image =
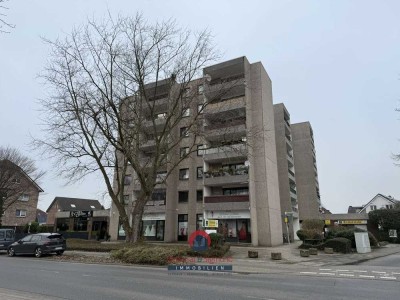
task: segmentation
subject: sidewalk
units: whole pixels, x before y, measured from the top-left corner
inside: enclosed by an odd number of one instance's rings
[[[357,253],[347,254],[336,253],[332,254],[326,254],[322,251],[318,251],[318,255],[314,255],[307,257],[300,257],[300,251],[298,248],[301,242],[296,242],[289,245],[287,244],[275,247],[264,247],[242,246],[231,245],[229,256],[232,258],[232,262],[228,263],[224,262],[224,264],[232,264],[235,272],[244,273],[288,273],[294,270],[307,270],[311,268],[350,265],[354,265],[358,263],[376,258],[382,257],[397,253],[400,253],[400,244],[389,244],[380,248],[372,249],[372,253],[361,254]],[[65,251],[66,256],[77,254],[82,256],[103,257],[109,257],[110,253],[104,252]],[[280,252],[282,255],[282,260],[271,260],[271,252]],[[248,251],[258,251],[259,258],[248,258]]]
[[[344,254],[338,253],[330,254],[326,254],[322,251],[318,251],[318,255],[313,255],[309,257],[301,257],[298,247],[302,242],[296,242],[289,245],[287,244],[276,247],[251,247],[231,246],[231,253],[233,261],[233,266],[235,270],[239,272],[258,273],[284,272],[295,269],[306,269],[312,267],[325,267],[332,266],[353,265],[364,261],[397,253],[400,253],[400,244],[389,244],[380,248],[372,249],[372,253],[358,254],[360,253]],[[271,260],[271,252],[280,252],[282,255],[282,260]],[[253,259],[248,257],[248,250],[258,251],[259,258]]]

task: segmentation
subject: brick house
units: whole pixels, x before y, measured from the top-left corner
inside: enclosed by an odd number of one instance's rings
[[[6,202],[11,203],[5,210],[2,217],[2,226],[7,227],[11,227],[23,226],[30,222],[34,222],[37,217],[37,207],[39,195],[43,190],[34,180],[27,175],[24,171],[9,161],[1,161],[0,165],[7,164],[7,168],[11,163],[16,171],[15,170],[16,175],[14,175],[10,184],[13,185],[17,185],[15,189],[16,193],[6,200]]]

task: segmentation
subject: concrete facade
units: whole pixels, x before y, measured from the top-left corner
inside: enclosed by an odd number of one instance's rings
[[[318,219],[320,214],[319,211],[321,204],[319,188],[318,175],[314,142],[313,131],[309,122],[304,122],[291,125],[293,141],[293,146],[294,164],[296,168],[295,177],[297,192],[297,196],[299,211],[299,217],[300,221],[307,219]]]
[[[299,217],[296,196],[296,184],[298,180],[303,186],[307,185],[297,178],[296,154],[291,151],[295,149],[294,132],[292,141],[290,124],[287,124],[289,114],[283,105],[277,105],[275,111],[272,100],[272,82],[261,63],[249,63],[246,56],[204,68],[203,73],[204,77],[190,83],[191,89],[196,89],[203,84],[202,92],[198,94],[200,104],[202,97],[213,97],[224,88],[222,83],[235,82],[234,86],[224,92],[204,109],[202,123],[204,135],[196,141],[197,145],[204,145],[205,149],[198,153],[193,152],[169,175],[165,183],[156,186],[157,196],[146,206],[143,218],[143,235],[150,240],[172,242],[186,239],[191,233],[200,228],[204,218],[218,220],[219,226],[218,231],[225,235],[229,242],[243,242],[261,246],[273,246],[282,244],[285,230],[284,211],[289,213],[291,222],[290,235],[293,239],[298,228]],[[118,209],[112,204],[110,216],[110,233],[112,240],[125,238],[119,219]],[[126,206],[128,211],[140,188],[133,179],[126,192]],[[180,150],[195,143],[191,135],[181,141],[179,147],[169,155],[171,160],[178,159]],[[309,161],[314,166],[312,155],[298,152],[300,172]],[[180,120],[179,128],[191,120],[189,116]],[[144,152],[151,152],[151,143],[142,146]],[[304,206],[305,215],[311,215],[312,209]],[[316,195],[314,172],[312,179]],[[134,177],[132,169],[126,173]],[[168,170],[160,170],[159,177]],[[320,205],[316,205],[316,218]],[[304,154],[308,159],[300,159]],[[299,149],[305,148],[299,143]]]
[[[280,203],[282,214],[282,229],[284,234],[289,237],[291,242],[298,238],[296,232],[300,229],[297,197],[297,193],[295,175],[295,167],[293,155],[292,135],[290,121],[290,115],[283,103],[274,105],[275,135],[276,141],[279,183]]]

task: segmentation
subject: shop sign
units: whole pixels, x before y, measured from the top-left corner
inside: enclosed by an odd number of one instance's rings
[[[248,211],[208,211],[207,214],[207,218],[212,219],[250,219],[250,212]]]
[[[344,225],[354,225],[367,224],[367,220],[338,220],[339,224]]]
[[[93,211],[70,211],[70,217],[74,218],[85,217],[92,217],[93,215]]]
[[[325,225],[331,225],[331,220],[325,220]]]
[[[165,214],[157,213],[153,213],[155,214],[147,214],[143,215],[142,219],[143,221],[160,220],[165,220]]]
[[[210,228],[218,228],[218,220],[212,219],[207,219],[209,220],[205,220],[205,226],[203,227]]]

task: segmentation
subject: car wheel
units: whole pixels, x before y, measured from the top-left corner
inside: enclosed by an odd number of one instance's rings
[[[57,256],[61,256],[64,252],[65,251],[57,251],[56,254]]]
[[[8,256],[12,257],[15,256],[15,251],[13,247],[10,247],[8,250]]]
[[[34,252],[35,256],[35,257],[40,258],[42,255],[42,251],[40,247],[39,247],[35,249],[35,254]]]

